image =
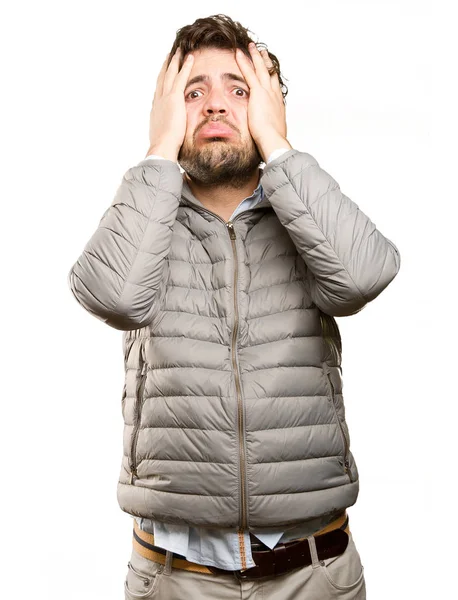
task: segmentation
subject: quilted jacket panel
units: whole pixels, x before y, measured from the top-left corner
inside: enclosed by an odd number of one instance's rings
[[[350,438],[345,416],[341,362],[341,339],[335,318],[357,313],[384,290],[400,269],[400,253],[310,154],[291,149],[259,171],[266,199],[253,208],[237,215],[230,226],[203,206],[192,193],[176,162],[147,159],[127,171],[113,201],[67,278],[75,298],[90,313],[122,332],[126,379],[121,397],[124,422],[123,455],[118,485],[118,502],[124,511],[144,518],[203,527],[287,527],[355,504],[359,490],[358,468],[350,448]]]

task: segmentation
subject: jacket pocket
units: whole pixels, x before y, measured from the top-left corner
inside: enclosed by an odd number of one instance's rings
[[[140,373],[136,387],[136,397],[134,413],[134,424],[131,438],[130,457],[129,459],[131,472],[130,483],[134,485],[134,478],[138,477],[137,472],[138,463],[137,460],[137,442],[140,428],[143,403],[144,390],[147,376],[147,363],[143,354],[143,345],[141,347],[139,369]]]
[[[124,419],[125,400],[127,395],[127,385],[125,380],[123,387],[123,389],[121,399],[121,408],[123,419]]]
[[[353,482],[353,479],[350,467],[349,460],[349,442],[347,438],[341,421],[338,414],[335,402],[335,392],[333,384],[329,367],[327,363],[323,363],[324,370],[327,380],[329,391],[329,397],[332,404],[333,409],[335,416],[336,421],[340,430],[344,448],[344,453],[343,457],[344,463],[344,471],[348,476],[351,482]]]

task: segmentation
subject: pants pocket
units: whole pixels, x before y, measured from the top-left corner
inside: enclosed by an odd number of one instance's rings
[[[139,600],[152,598],[156,591],[164,565],[148,559],[142,556],[134,549],[132,549],[131,557],[128,563],[128,569],[124,584],[125,594],[125,600]]]
[[[343,554],[320,561],[321,569],[325,577],[327,583],[335,590],[342,592],[342,598],[346,597],[345,592],[361,590],[365,589],[364,570],[359,553],[355,545],[351,532],[350,531],[348,544]]]

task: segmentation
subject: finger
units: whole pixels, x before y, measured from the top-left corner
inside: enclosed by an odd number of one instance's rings
[[[170,93],[172,87],[176,76],[178,72],[179,63],[181,51],[180,47],[178,47],[172,59],[165,75],[164,83],[163,88],[163,95]]]
[[[190,73],[192,69],[194,56],[190,52],[186,57],[180,70],[178,74],[175,79],[173,86],[173,91],[180,91],[184,93]]]
[[[254,88],[255,86],[261,84],[257,76],[254,68],[249,59],[242,50],[237,48],[236,53],[236,61],[247,83],[250,88]]]
[[[259,50],[254,43],[252,47],[250,43],[249,48],[250,52],[254,65],[257,76],[263,87],[267,88],[271,88],[271,78],[266,66],[265,61]]]
[[[279,91],[281,94],[281,88],[278,75],[276,71],[273,71],[270,75],[272,89]],[[270,58],[267,49],[261,50],[261,55],[265,63],[267,69],[269,70],[274,68],[273,62]]]
[[[161,69],[158,76],[156,84],[156,88],[154,97],[158,96],[162,96],[164,79],[167,68],[167,63],[170,55],[170,51],[166,56]]]

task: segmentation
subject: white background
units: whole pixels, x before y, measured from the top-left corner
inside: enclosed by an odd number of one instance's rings
[[[158,72],[179,28],[205,16],[223,12],[244,25],[278,57],[289,91],[287,98],[288,139],[294,148],[310,153],[401,252],[401,271],[387,289],[358,315],[338,319],[343,341],[344,395],[352,449],[361,476],[358,502],[348,510],[352,532],[364,565],[369,600],[453,597],[452,579],[456,554],[455,495],[457,422],[456,282],[456,149],[454,84],[457,63],[452,58],[456,22],[450,4],[409,1],[224,2],[82,1],[19,2],[2,12],[0,41],[2,58],[1,127],[2,416],[1,423],[1,597],[49,600],[121,600],[131,545],[132,519],[117,505],[116,492],[122,453],[121,395],[124,376],[120,333],[83,311],[67,288],[67,276],[113,198],[126,170],[144,158],[148,147],[149,115]]]

